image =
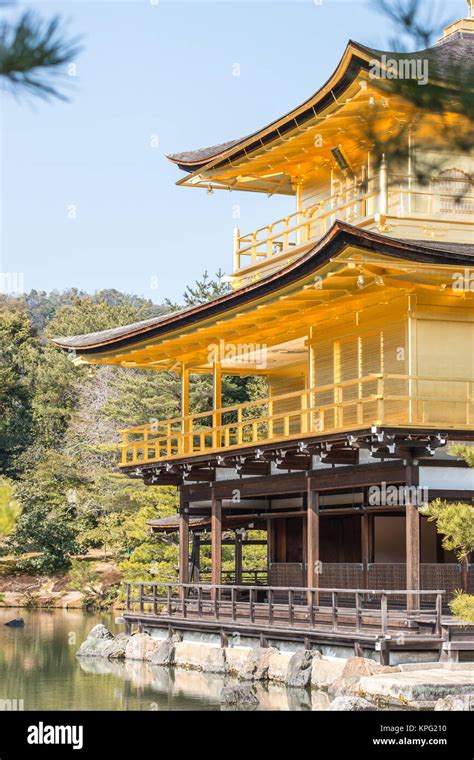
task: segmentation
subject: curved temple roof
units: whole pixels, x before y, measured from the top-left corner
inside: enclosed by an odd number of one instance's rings
[[[264,528],[266,524],[266,515],[245,514],[247,515],[225,515],[223,518],[223,527],[226,529],[235,529],[240,527],[258,529]],[[158,518],[145,523],[151,528],[153,533],[171,533],[179,531],[179,526],[180,522],[179,515],[173,515],[162,518]],[[204,530],[209,530],[211,526],[211,517],[191,517],[189,519],[189,527],[192,532],[201,532]]]
[[[411,53],[400,53],[373,49],[351,40],[348,44],[339,64],[331,78],[307,100],[283,116],[255,132],[227,142],[191,151],[170,154],[166,157],[184,171],[192,172],[217,166],[231,157],[236,158],[260,147],[311,118],[342,92],[356,79],[362,69],[368,70],[371,62],[385,58],[416,58],[428,61],[430,80],[435,81],[448,81],[455,79],[458,84],[460,73],[472,70],[474,55],[474,34],[457,32],[428,49]]]
[[[161,338],[171,331],[183,328],[210,317],[214,317],[236,307],[267,295],[310,274],[350,246],[365,250],[375,251],[378,255],[430,264],[442,264],[461,267],[473,266],[474,260],[474,244],[462,244],[445,242],[395,239],[337,221],[326,235],[296,261],[258,281],[207,303],[197,305],[158,317],[119,327],[83,335],[58,338],[53,341],[60,348],[89,356],[115,350],[153,338]]]

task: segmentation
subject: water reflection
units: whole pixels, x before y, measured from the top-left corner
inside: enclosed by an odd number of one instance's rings
[[[79,610],[30,611],[9,609],[0,609],[0,699],[23,699],[25,710],[147,710],[151,711],[182,710],[220,710],[220,690],[233,681],[220,676],[189,670],[164,668],[137,661],[110,661],[99,658],[75,658],[75,651],[94,624],[101,622],[115,632],[120,630],[113,622],[115,616],[108,614],[88,615]],[[326,694],[298,689],[290,689],[283,686],[255,684],[259,705],[257,710],[325,710],[330,704]],[[5,628],[4,623],[20,614],[26,622],[25,628],[17,629]]]
[[[220,694],[223,687],[236,682],[226,677],[193,670],[160,667],[137,661],[114,662],[95,658],[80,658],[79,665],[85,672],[97,675],[112,675],[122,679],[127,686],[123,693],[131,694],[138,690],[148,689],[156,695],[156,703],[148,709],[162,709],[165,704],[171,709],[195,709],[197,699],[199,709],[220,709]],[[255,683],[254,688],[259,701],[258,710],[300,711],[305,710],[326,710],[330,702],[328,696],[324,693],[269,684]]]

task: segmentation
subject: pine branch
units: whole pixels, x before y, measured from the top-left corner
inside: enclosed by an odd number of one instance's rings
[[[79,38],[66,39],[60,17],[56,16],[49,21],[44,21],[35,14],[27,10],[16,24],[5,21],[0,24],[0,76],[3,82],[16,94],[23,92],[48,100],[55,98],[63,100],[68,99],[53,80],[54,77],[65,76],[63,68],[80,53]],[[63,89],[66,83],[64,78],[61,83]]]

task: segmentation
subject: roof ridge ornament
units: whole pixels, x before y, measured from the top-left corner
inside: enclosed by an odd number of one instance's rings
[[[458,33],[474,33],[474,0],[467,0],[467,4],[468,8],[466,17],[459,20],[446,27],[443,31],[443,37],[438,41],[442,42]]]

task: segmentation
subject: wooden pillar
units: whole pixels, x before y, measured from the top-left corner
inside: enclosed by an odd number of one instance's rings
[[[416,169],[415,144],[415,138],[411,126],[408,131],[408,191],[409,189],[407,206],[409,212],[412,212],[414,206],[413,191],[415,187]],[[403,213],[403,209],[399,210]]]
[[[307,539],[307,588],[319,588],[319,553],[320,548],[319,523],[319,493],[314,489],[312,479],[308,477],[307,486],[307,527],[306,531]],[[318,605],[319,601],[316,594],[315,603]]]
[[[233,270],[235,274],[240,268],[240,231],[239,227],[235,227],[233,231],[233,254],[234,252],[233,261],[234,265]]]
[[[214,448],[220,448],[222,444],[222,431],[218,430],[222,422],[222,416],[220,412],[216,412],[216,410],[220,410],[222,406],[222,370],[220,361],[215,360],[213,366],[213,425],[214,429],[213,444]]]
[[[416,503],[406,503],[406,576],[407,590],[416,591],[420,589],[420,516]],[[406,469],[406,485],[409,487],[418,485],[418,473],[413,466],[409,465]],[[407,611],[412,611],[419,608],[419,597],[412,594],[407,597]]]
[[[370,530],[369,519],[370,515],[366,513],[361,514],[361,556],[363,567],[363,579],[364,589],[368,589],[369,581],[369,576],[368,567],[370,560]]]
[[[235,536],[235,585],[242,585],[242,571],[243,561],[242,548],[243,550],[242,541],[242,535],[236,531]]]
[[[189,434],[191,431],[190,420],[186,419],[188,416],[190,411],[189,394],[189,386],[190,370],[183,365],[181,377],[181,415],[183,419],[182,424],[183,442],[182,449],[184,454],[191,450],[191,442]]]
[[[267,519],[266,523],[267,525],[267,585],[271,585],[271,565],[274,561],[274,543],[273,522],[271,519]]]
[[[316,420],[315,411],[315,398],[314,389],[316,384],[315,369],[316,365],[315,354],[315,345],[316,331],[314,327],[310,325],[308,337],[308,350],[307,387],[308,391],[307,398],[307,417],[306,432],[321,432],[321,427],[320,416]]]
[[[189,512],[181,512],[179,516],[179,583],[189,583]]]
[[[217,498],[213,490],[212,495],[211,535],[211,556],[212,566],[211,581],[212,585],[220,585],[222,580],[222,500]]]
[[[308,560],[308,556],[307,552],[308,550],[307,525],[307,520],[304,515],[301,519],[302,535],[302,555],[303,567],[307,567]]]
[[[469,562],[469,557],[463,557],[460,562],[461,566],[461,590],[466,594],[468,590],[468,584]]]
[[[379,172],[379,181],[380,185],[379,192],[379,213],[381,217],[387,216],[388,210],[388,192],[389,188],[388,171],[388,167],[385,155],[383,155]],[[383,224],[385,220],[381,218],[380,223]]]
[[[200,561],[201,541],[200,534],[193,533],[192,544],[191,572],[191,576],[190,580],[194,583],[199,583],[200,579]]]

